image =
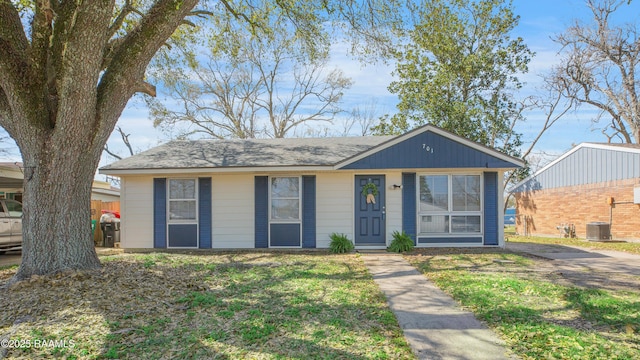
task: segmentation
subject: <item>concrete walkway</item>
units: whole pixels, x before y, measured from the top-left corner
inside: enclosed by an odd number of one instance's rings
[[[396,316],[412,349],[419,359],[511,359],[506,350],[502,341],[489,329],[475,318],[472,313],[462,310],[453,299],[438,288],[399,255],[386,253],[378,254],[363,254],[362,258],[372,274],[375,281],[387,297],[390,308]]]

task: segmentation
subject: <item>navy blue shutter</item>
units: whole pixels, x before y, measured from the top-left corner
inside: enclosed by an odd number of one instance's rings
[[[254,221],[255,231],[255,248],[268,248],[268,188],[268,176],[255,176],[255,217]]]
[[[402,229],[406,233],[414,240],[414,244],[416,244],[417,229],[416,224],[417,213],[416,198],[416,173],[402,173]]]
[[[484,175],[484,245],[498,245],[498,179],[497,172],[485,172]]]
[[[302,246],[304,248],[316,248],[316,176],[302,176],[302,229],[303,233]]]
[[[212,248],[212,185],[211,178],[198,178],[199,190],[199,197],[198,201],[199,213],[199,248]]]
[[[167,244],[167,236],[166,201],[167,197],[166,190],[166,178],[154,178],[153,183],[153,242],[154,248],[166,248]]]

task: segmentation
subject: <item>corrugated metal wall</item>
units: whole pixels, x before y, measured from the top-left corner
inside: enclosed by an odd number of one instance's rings
[[[515,189],[513,192],[520,192],[589,184],[640,177],[640,153],[635,153],[588,147],[584,146]]]

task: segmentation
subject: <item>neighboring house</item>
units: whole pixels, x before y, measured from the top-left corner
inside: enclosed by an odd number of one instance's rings
[[[0,162],[0,198],[22,201],[23,187],[23,166],[21,162]],[[92,200],[98,200],[110,202],[115,202],[119,201],[119,189],[113,187],[108,183],[95,180],[92,186]]]
[[[331,233],[345,233],[359,248],[385,248],[391,241],[393,232],[403,230],[417,241],[417,246],[503,246],[503,172],[523,165],[523,161],[459,137],[433,126],[428,125],[400,136],[375,137],[173,141],[101,168],[100,173],[121,177],[121,247],[129,248],[328,248]]]
[[[91,200],[99,200],[103,202],[120,202],[120,189],[112,186],[109,182],[94,180],[92,186],[92,191]]]
[[[612,239],[640,239],[640,161],[640,145],[628,144],[607,144],[581,143],[531,176],[514,186],[510,191],[515,195],[517,214],[516,229],[518,233],[548,236],[563,235],[565,226],[571,224],[575,226],[577,237],[587,237],[587,224],[599,222],[610,224]]]
[[[21,170],[21,163],[11,162],[0,162],[0,198],[11,199],[21,201],[23,181],[23,174]]]

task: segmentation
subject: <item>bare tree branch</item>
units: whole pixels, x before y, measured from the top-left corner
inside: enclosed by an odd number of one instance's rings
[[[127,148],[129,152],[129,155],[133,156],[135,154],[129,139],[130,134],[126,134],[123,129],[119,126],[117,126],[116,129],[119,133],[123,142]],[[108,144],[105,144],[104,151],[106,152],[113,157],[119,160],[123,159],[122,158],[121,156],[115,153],[109,149]]]
[[[132,4],[130,0],[126,0],[116,18],[111,25],[109,29],[110,38],[114,36],[122,27],[126,19],[130,14],[134,13],[142,17],[144,14],[137,10]]]
[[[526,109],[538,109],[544,111],[545,115],[544,120],[535,137],[528,146],[522,153],[521,157],[527,164],[527,168],[529,165],[529,157],[540,139],[553,125],[567,114],[574,106],[575,99],[568,98],[563,97],[562,88],[558,86],[557,79],[549,77],[545,79],[547,93],[546,97],[531,97],[525,100],[521,105],[522,111]],[[512,184],[520,180],[530,172],[529,167],[520,172],[519,170],[509,172],[505,180],[505,184]],[[514,194],[510,193],[504,198],[504,208],[506,209],[510,198]]]
[[[614,27],[611,23],[611,17],[624,6],[627,1],[615,0],[596,1],[588,0],[587,4],[593,15],[592,24],[582,24],[577,22],[554,40],[563,47],[564,58],[562,64],[556,68],[556,83],[564,96],[575,101],[574,106],[586,104],[601,110],[594,123],[606,117],[611,121],[605,128],[610,128],[626,143],[640,142],[640,87],[636,79],[640,74],[640,40],[637,23]]]
[[[338,70],[326,72],[327,57],[311,59],[290,36],[286,29],[276,27],[267,36],[259,37],[244,33],[231,31],[216,39],[216,47],[211,49],[210,60],[205,64],[189,63],[190,70],[177,69],[173,64],[174,57],[167,58],[159,65],[164,88],[169,90],[169,96],[181,103],[180,109],[167,107],[160,101],[147,99],[155,125],[174,132],[176,125],[182,125],[182,129],[178,136],[201,134],[215,138],[227,138],[284,137],[293,129],[304,123],[315,121],[330,122],[341,110],[338,105],[344,92],[352,83]],[[188,50],[176,49],[177,56],[189,58]]]

